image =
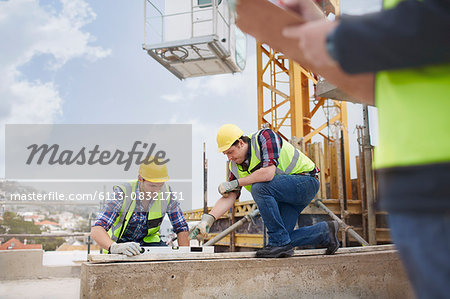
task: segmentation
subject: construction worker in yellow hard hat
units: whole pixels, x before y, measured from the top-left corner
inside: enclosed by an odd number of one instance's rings
[[[177,200],[177,195],[168,184],[169,177],[166,165],[151,157],[140,164],[138,179],[121,185],[114,186],[114,200],[108,201],[103,210],[98,216],[91,230],[91,237],[103,248],[105,253],[124,254],[130,256],[140,254],[141,246],[163,246],[167,245],[159,238],[159,229],[166,212],[172,224],[174,232],[177,233],[178,245],[183,246],[189,246],[188,233],[189,229]]]
[[[337,237],[338,225],[336,221],[327,222],[323,221],[311,226],[294,229],[301,212],[311,201],[319,189],[318,170],[313,162],[305,155],[288,142],[283,141],[279,135],[270,129],[263,129],[253,134],[245,136],[243,131],[237,126],[233,124],[225,124],[219,130],[217,134],[218,151],[226,155],[229,160],[229,176],[228,181],[221,183],[218,188],[221,197],[209,214],[203,214],[201,222],[191,230],[189,237],[198,239],[205,238],[215,220],[221,216],[233,206],[235,201],[240,195],[240,187],[245,187],[251,194],[268,229],[269,239],[268,246],[256,252],[257,257],[286,257],[293,255],[293,247],[307,245],[327,248],[326,254],[334,254],[340,245]]]
[[[230,148],[232,144],[240,138],[240,137],[244,135],[244,132],[237,126],[233,124],[224,124],[219,130],[216,138],[218,146],[218,152],[221,153],[225,151]]]
[[[155,163],[150,163],[146,164],[145,161],[140,165],[139,170],[139,176],[144,180],[150,182],[159,183],[168,181],[169,179],[167,168],[166,164],[159,165]]]

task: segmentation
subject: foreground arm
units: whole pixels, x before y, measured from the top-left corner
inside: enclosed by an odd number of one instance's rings
[[[129,256],[140,255],[140,247],[139,243],[133,242],[128,242],[119,244],[111,240],[111,239],[103,227],[99,226],[95,226],[91,228],[91,236],[103,249],[108,250],[113,254],[123,254]]]
[[[285,31],[285,36],[290,38],[299,39],[299,47],[308,63],[315,67],[330,63],[329,58],[316,43],[320,43],[325,49],[325,42],[327,35],[332,44],[334,58],[345,72],[353,74],[373,72],[396,69],[418,67],[433,64],[450,62],[450,39],[442,37],[447,36],[450,25],[450,0],[403,1],[393,8],[375,13],[367,14],[360,16],[342,16],[339,21],[330,22],[323,18],[309,19],[304,16],[309,14],[307,9],[298,8],[300,4],[304,7],[314,3],[310,0],[285,0],[286,6],[304,17],[309,22],[303,25],[288,27]]]
[[[108,250],[113,242],[103,227],[99,226],[93,226],[91,229],[91,236],[100,247],[106,250]]]
[[[235,202],[237,197],[237,193],[235,192],[230,192],[227,197],[221,197],[210,212],[209,214],[211,214],[216,219],[220,218],[223,215],[232,207],[233,207],[234,203]]]
[[[402,1],[396,7],[376,13],[359,16],[343,16],[334,34],[334,38],[337,60],[343,69],[349,73],[375,72],[385,70],[412,68],[441,63],[450,62],[450,40],[448,31],[450,27],[450,0],[426,0],[422,1]]]
[[[246,186],[254,183],[271,181],[275,175],[276,167],[275,165],[270,165],[270,166],[263,168],[261,168],[255,171],[246,177],[241,178],[238,180],[239,184],[239,186]]]
[[[318,18],[303,25],[288,27],[283,31],[284,36],[299,40],[299,54],[294,59],[315,73],[320,74],[330,82],[355,98],[356,102],[366,103],[370,105],[374,105],[374,73],[378,71],[416,67],[439,63],[450,63],[450,39],[442,38],[450,27],[450,0],[426,0],[424,1],[403,1],[394,8],[377,13],[362,16],[344,17],[339,21],[333,22]],[[327,37],[332,43],[334,51],[332,60],[326,46]],[[286,0],[291,8],[296,3],[313,2],[310,0]],[[302,14],[302,11],[297,9],[297,13]]]
[[[167,212],[168,216],[173,228],[173,231],[177,234],[177,238],[179,246],[189,246],[189,240],[188,236],[189,232],[189,227],[187,224],[178,201],[173,198],[169,204]]]
[[[115,189],[114,199],[108,201],[101,213],[100,212],[91,230],[91,236],[103,249],[108,250],[112,253],[117,254],[124,254],[128,256],[131,256],[140,254],[140,248],[139,243],[131,242],[122,243],[118,244],[112,240],[109,236],[107,232],[115,221],[119,215],[119,212],[122,202],[119,198],[123,198],[123,194],[119,194]]]
[[[220,198],[209,214],[203,214],[200,222],[190,230],[189,237],[191,239],[197,238],[199,240],[204,240],[208,235],[209,231],[211,227],[215,221],[217,219],[226,213],[229,209],[233,207],[235,201],[238,195],[238,192],[232,192],[228,193],[226,197],[225,196]]]
[[[188,239],[189,232],[187,231],[182,231],[184,232],[179,232],[177,235],[178,245],[181,246],[189,246],[189,237]]]

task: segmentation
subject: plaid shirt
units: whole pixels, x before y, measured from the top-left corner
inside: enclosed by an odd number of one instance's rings
[[[278,166],[278,159],[280,155],[282,144],[282,140],[280,136],[270,129],[262,129],[258,137],[258,141],[260,146],[261,158],[261,162],[252,170],[254,171],[260,168],[264,168],[273,165]],[[240,165],[243,169],[247,169],[250,165],[251,153],[251,144],[249,144],[249,148],[246,160]],[[229,177],[229,181],[236,179],[234,175],[230,171]]]
[[[283,142],[280,136],[270,129],[264,129],[260,131],[258,139],[261,155],[261,162],[251,170],[253,172],[258,169],[267,167],[273,165],[278,166],[279,162],[278,160],[280,155]],[[251,157],[251,145],[250,143],[246,159],[240,166],[245,170],[249,168]],[[316,167],[310,172],[306,174],[316,177],[320,170]],[[229,181],[237,179],[230,171],[229,176]]]
[[[147,222],[148,214],[145,210],[140,200],[136,200],[136,207],[120,240],[122,242],[139,242],[143,246],[143,239],[147,234]],[[108,201],[102,211],[98,215],[96,220],[93,226],[102,226],[107,232],[115,221],[119,214],[122,205],[123,191],[117,187],[114,190],[114,199]],[[167,213],[170,221],[173,227],[173,231],[177,233],[190,230],[185,220],[178,201],[177,201],[172,198],[167,207]],[[140,184],[138,181],[136,189],[136,197],[139,198]]]

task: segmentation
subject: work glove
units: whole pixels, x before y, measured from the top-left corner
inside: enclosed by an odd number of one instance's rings
[[[239,183],[237,179],[236,180],[228,181],[222,183],[218,186],[218,190],[220,194],[226,197],[226,194],[232,191],[240,190],[239,189]]]
[[[215,217],[213,215],[207,214],[206,213],[202,215],[200,223],[199,223],[190,230],[189,237],[191,239],[197,238],[199,241],[203,241],[204,239],[208,237],[208,235],[210,228],[215,221]]]
[[[140,254],[140,244],[135,242],[118,243],[114,242],[115,243],[112,243],[109,250],[111,254],[124,254],[128,256],[129,257]]]

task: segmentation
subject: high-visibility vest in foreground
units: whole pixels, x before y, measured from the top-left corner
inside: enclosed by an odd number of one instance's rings
[[[376,76],[375,91],[375,104],[378,109],[379,123],[379,145],[375,148],[374,168],[385,168],[401,166],[408,166],[450,162],[450,140],[449,136],[450,126],[450,64],[442,64],[422,67],[418,68],[379,72]],[[391,9],[403,0],[384,0],[384,9]]]

